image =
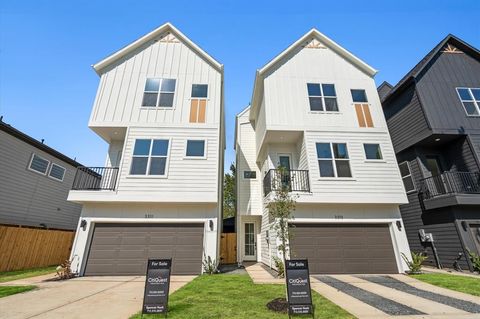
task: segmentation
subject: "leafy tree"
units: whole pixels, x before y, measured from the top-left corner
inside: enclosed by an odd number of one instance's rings
[[[274,220],[272,227],[276,234],[281,243],[277,246],[277,250],[281,253],[283,261],[283,265],[285,265],[286,255],[288,251],[288,244],[291,239],[292,233],[289,229],[289,221],[293,219],[293,215],[296,205],[296,199],[289,193],[290,187],[289,183],[279,182],[281,183],[275,183],[275,186],[273,198],[267,205],[270,217]],[[285,168],[280,167],[276,173],[280,176],[286,176],[287,173]]]
[[[234,217],[236,212],[236,168],[234,162],[230,166],[230,172],[225,174],[224,178],[223,213],[223,218]]]

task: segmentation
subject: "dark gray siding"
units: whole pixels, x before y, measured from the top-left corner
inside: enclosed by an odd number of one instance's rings
[[[480,62],[467,54],[449,53],[439,53],[417,80],[417,91],[430,124],[433,130],[438,133],[461,132],[480,134],[480,117],[471,117],[467,116],[456,92],[456,87],[480,87]]]
[[[50,228],[69,229],[76,229],[81,210],[81,205],[67,201],[68,192],[71,188],[76,170],[73,166],[45,152],[39,150],[33,146],[0,130],[0,224],[10,224],[32,226],[40,226],[41,222]],[[33,152],[65,168],[66,172],[63,183],[27,169]]]
[[[397,153],[431,135],[431,131],[423,112],[414,86],[412,85],[394,99],[388,101],[383,106],[394,148]]]

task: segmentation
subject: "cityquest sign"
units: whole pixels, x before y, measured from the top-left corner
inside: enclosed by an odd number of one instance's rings
[[[168,310],[168,299],[170,282],[171,266],[172,262],[171,259],[148,259],[144,294],[142,314],[166,314]]]
[[[308,260],[286,260],[285,268],[286,272],[287,295],[289,308],[289,315],[311,314],[314,318],[314,309],[312,301],[310,283],[309,277]]]

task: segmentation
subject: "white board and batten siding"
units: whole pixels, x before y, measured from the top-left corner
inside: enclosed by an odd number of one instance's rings
[[[190,103],[192,84],[208,84],[208,97],[206,115],[206,123],[219,125],[221,118],[222,74],[209,63],[184,43],[179,40],[166,42],[159,39],[147,43],[114,64],[102,73],[89,124],[90,127],[105,126],[115,126],[122,127],[132,125],[145,125],[159,123],[178,125],[189,125]],[[167,78],[176,79],[174,106],[169,108],[141,107],[145,85],[147,78]]]

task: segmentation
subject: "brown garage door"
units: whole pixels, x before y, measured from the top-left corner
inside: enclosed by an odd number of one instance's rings
[[[388,224],[295,224],[293,230],[293,236],[291,240],[292,258],[308,258],[310,271],[313,274],[329,274],[394,273],[398,272]]]
[[[98,223],[95,227],[86,266],[85,275],[145,275],[147,258],[172,258],[172,274],[200,274],[202,265],[203,237],[203,224],[109,224]]]

